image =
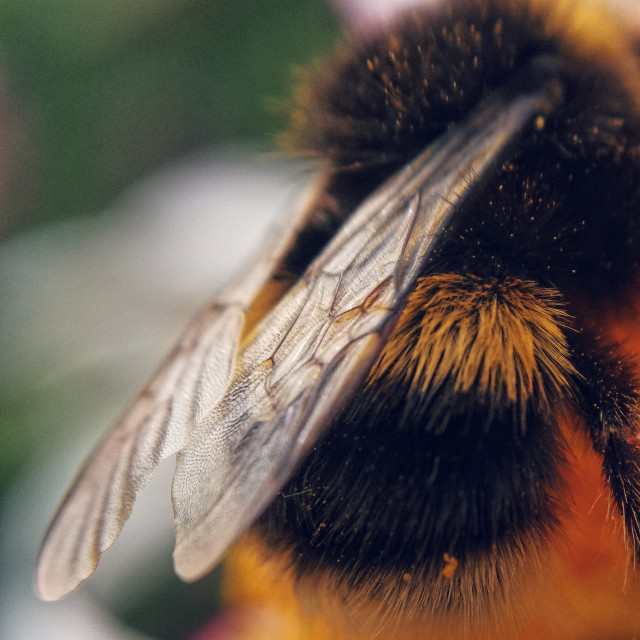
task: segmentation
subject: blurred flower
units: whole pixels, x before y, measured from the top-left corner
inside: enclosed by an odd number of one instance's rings
[[[91,584],[59,603],[40,603],[32,589],[31,576],[39,543],[53,509],[85,454],[114,419],[171,346],[190,317],[210,299],[275,225],[274,220],[292,206],[293,196],[305,176],[298,167],[281,161],[261,161],[247,154],[202,156],[185,161],[152,177],[123,195],[110,211],[89,221],[70,221],[0,244],[0,296],[3,301],[0,347],[5,365],[0,371],[0,389],[22,389],[34,415],[40,415],[39,446],[47,453],[29,478],[15,485],[3,505],[0,556],[3,576],[0,585],[0,637],[22,639],[129,638],[140,637],[110,621],[100,602],[107,602],[117,608],[147,581],[153,582],[157,564],[168,575],[173,540],[169,496],[172,460],[142,495],[113,556],[107,554]],[[82,434],[81,442],[69,447],[73,432]]]

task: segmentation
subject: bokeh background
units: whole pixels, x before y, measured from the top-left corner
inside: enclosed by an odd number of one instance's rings
[[[32,575],[39,542],[56,505],[82,459],[141,386],[188,321],[255,249],[311,178],[310,168],[287,162],[276,151],[276,136],[285,124],[286,102],[299,69],[328,51],[347,23],[363,29],[409,0],[153,0],[5,0],[0,3],[0,638],[13,640],[190,638],[216,614],[220,571],[195,585],[184,585],[174,576],[171,564],[172,530],[169,500],[171,460],[141,497],[115,549],[105,555],[95,577],[62,603],[41,603],[34,594]],[[638,25],[640,14],[636,0],[616,0],[630,8]]]
[[[0,638],[184,638],[203,625],[215,610],[219,572],[194,586],[176,580],[171,567],[170,463],[161,482],[146,493],[112,558],[108,553],[94,580],[61,603],[40,603],[33,592],[32,574],[39,541],[56,504],[83,457],[135,393],[192,316],[260,242],[306,180],[309,172],[287,163],[275,152],[277,132],[284,126],[287,99],[299,68],[328,51],[342,28],[335,9],[318,0],[113,0],[6,0],[0,4]]]
[[[2,186],[13,184],[2,196],[3,229],[100,211],[122,189],[151,170],[190,151],[239,140],[268,142],[282,124],[276,104],[288,95],[293,68],[326,50],[338,32],[336,18],[322,1],[309,0],[302,3],[289,0],[211,0],[199,3],[193,0],[117,0],[107,3],[90,0],[6,0],[0,9],[0,104],[2,144]]]

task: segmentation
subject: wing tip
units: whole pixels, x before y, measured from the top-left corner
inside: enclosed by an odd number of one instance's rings
[[[56,571],[52,571],[46,566],[38,564],[34,578],[34,589],[39,599],[46,602],[50,602],[63,599],[77,589],[84,579],[79,580],[74,578],[61,576]]]
[[[191,583],[201,579],[211,572],[220,562],[223,554],[217,550],[205,545],[204,547],[178,540],[173,553],[173,560],[175,572],[184,582]]]
[[[37,560],[34,575],[34,589],[39,598],[44,601],[54,601],[59,600],[67,596],[77,589],[83,582],[95,572],[100,556],[94,554],[84,563],[80,563],[78,556],[69,561],[67,550],[56,544],[55,537],[51,537],[51,530],[45,538]]]

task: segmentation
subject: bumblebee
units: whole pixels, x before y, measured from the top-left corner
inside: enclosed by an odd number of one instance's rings
[[[36,577],[44,599],[62,598],[93,572],[101,553],[114,543],[140,491],[163,458],[178,453],[172,495],[176,527],[175,569],[190,582],[209,572],[237,540],[228,557],[227,599],[251,609],[233,638],[418,638],[621,639],[640,634],[640,588],[637,565],[640,548],[640,331],[640,65],[636,35],[600,5],[574,0],[460,0],[413,9],[383,32],[363,34],[338,47],[330,60],[311,69],[296,95],[287,145],[322,163],[316,186],[291,227],[199,316],[135,402],[81,469],[46,533]]]

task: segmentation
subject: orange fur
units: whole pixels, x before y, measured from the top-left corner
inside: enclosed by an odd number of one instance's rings
[[[270,552],[256,536],[248,535],[232,550],[228,558],[225,591],[229,604],[242,610],[233,640],[278,638],[284,640],[364,640],[368,638],[383,640],[502,640],[508,638],[523,640],[604,640],[634,637],[640,630],[640,584],[627,571],[627,559],[620,526],[610,510],[599,459],[590,447],[583,428],[578,428],[568,416],[563,422],[569,450],[569,464],[564,473],[567,485],[560,526],[548,539],[549,549],[532,557],[520,566],[512,565],[522,575],[506,602],[483,607],[481,611],[461,613],[446,619],[424,610],[425,602],[412,597],[395,605],[383,596],[377,595],[373,583],[357,593],[336,585],[328,574],[318,572],[312,579],[295,580],[288,555]],[[419,579],[419,575],[405,574],[398,578],[406,583]]]
[[[228,555],[225,589],[229,604],[246,613],[238,621],[233,639],[334,640],[464,640],[617,640],[640,637],[640,582],[630,571],[619,515],[613,510],[602,474],[602,462],[587,439],[588,430],[572,415],[559,416],[566,444],[565,490],[559,497],[559,526],[545,539],[545,548],[523,546],[520,558],[502,558],[498,549],[485,562],[489,572],[498,560],[503,563],[508,595],[443,618],[433,613],[420,571],[402,571],[352,590],[319,570],[312,578],[296,579],[287,551],[269,551],[255,534],[247,534]],[[421,393],[451,379],[456,391],[478,390],[485,397],[514,403],[549,392],[542,379],[561,395],[569,390],[568,378],[574,374],[562,330],[567,318],[553,291],[514,278],[490,283],[468,275],[442,274],[420,279],[370,377],[392,376],[407,381]],[[540,15],[543,35],[555,37],[566,56],[613,70],[635,103],[640,105],[640,68],[624,25],[609,13],[603,3],[580,0],[500,0],[511,14]],[[628,312],[607,308],[598,310],[597,324],[640,369],[640,296],[636,296]],[[315,96],[306,84],[299,90],[288,142],[294,146],[305,139]],[[387,82],[388,100],[399,113],[405,108],[403,95]],[[452,583],[453,559],[443,559],[441,580]],[[388,45],[392,55],[398,44],[392,35]],[[312,70],[318,93],[325,87]],[[375,59],[366,63],[375,68]]]
[[[447,378],[452,379],[453,392],[467,392],[474,387],[480,396],[499,404],[505,402],[514,404],[525,401],[534,394],[543,398],[551,388],[553,392],[566,392],[569,387],[567,378],[575,372],[569,360],[568,346],[561,330],[568,316],[559,306],[556,293],[533,283],[510,278],[501,281],[481,279],[475,276],[452,274],[440,274],[420,279],[368,379],[391,377],[409,382],[416,392],[425,393],[442,385]]]

